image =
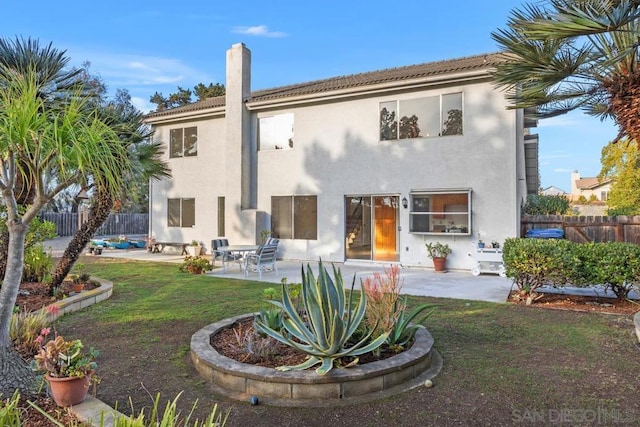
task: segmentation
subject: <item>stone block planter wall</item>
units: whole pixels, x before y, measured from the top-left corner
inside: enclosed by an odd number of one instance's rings
[[[422,385],[426,379],[432,379],[439,371],[442,365],[440,356],[433,348],[433,338],[425,329],[418,330],[415,342],[409,350],[384,360],[344,369],[334,369],[324,376],[319,376],[312,370],[281,372],[273,369],[237,362],[218,353],[210,344],[210,338],[220,330],[231,327],[238,322],[252,316],[245,314],[206,326],[193,335],[191,341],[191,356],[197,371],[214,385],[217,391],[229,397],[240,400],[248,400],[255,395],[264,403],[277,405],[300,406],[321,406],[334,405],[341,402],[352,403],[386,397]]]

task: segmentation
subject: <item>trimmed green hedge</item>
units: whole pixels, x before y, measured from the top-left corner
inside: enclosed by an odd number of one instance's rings
[[[559,286],[570,284],[574,286],[587,286],[601,285],[610,290],[620,299],[626,299],[630,291],[640,283],[640,246],[634,244],[617,242],[580,244],[566,240],[509,238],[504,242],[503,257],[507,277],[512,278],[518,289],[520,297],[525,299],[529,305],[538,297],[537,289],[544,285]]]

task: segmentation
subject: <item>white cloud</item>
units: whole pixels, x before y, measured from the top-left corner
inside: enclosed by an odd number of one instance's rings
[[[153,104],[149,102],[149,101],[139,97],[136,97],[132,96],[131,98],[131,102],[137,109],[146,114],[147,113],[153,110],[157,107],[156,104]]]
[[[193,68],[183,63],[180,59],[159,57],[155,56],[123,54],[93,50],[89,51],[81,49],[69,49],[71,58],[81,58],[91,63],[91,71],[96,73],[108,84],[110,91],[119,88],[126,88],[131,89],[132,86],[141,86],[150,87],[152,91],[175,90],[176,85],[181,84],[191,86],[199,82],[218,81],[209,74]],[[169,89],[161,87],[163,85],[173,85]]]
[[[278,31],[270,31],[266,25],[260,25],[256,26],[242,26],[234,27],[232,31],[233,33],[242,34],[253,36],[264,37],[286,37],[287,35],[286,33]]]

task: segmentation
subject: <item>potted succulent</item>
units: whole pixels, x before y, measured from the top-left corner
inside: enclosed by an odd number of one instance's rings
[[[76,263],[76,274],[68,274],[67,279],[71,281],[71,287],[74,292],[79,293],[83,291],[86,283],[90,281],[90,275],[84,272],[86,266],[81,263]]]
[[[183,262],[180,266],[180,271],[187,272],[194,274],[201,274],[205,271],[208,271],[213,269],[211,262],[207,259],[203,257],[197,256],[186,256]]]
[[[445,272],[446,257],[453,252],[446,242],[445,244],[438,242],[430,242],[425,245],[426,246],[429,258],[433,258],[434,268],[436,272]]]
[[[43,346],[34,358],[37,369],[45,372],[45,378],[49,385],[52,397],[59,406],[65,407],[78,404],[85,400],[91,383],[96,384],[99,380],[95,373],[97,366],[95,360],[98,355],[98,351],[92,348],[88,351],[84,351],[84,347],[81,340],[74,340],[66,341],[63,337],[58,335]]]

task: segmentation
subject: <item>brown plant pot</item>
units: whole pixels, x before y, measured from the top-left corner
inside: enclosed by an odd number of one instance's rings
[[[442,257],[435,257],[437,258],[433,258],[433,262],[435,271],[438,272],[442,272],[446,271],[446,267],[445,266],[446,262],[446,258]]]
[[[76,283],[72,284],[72,290],[77,293],[79,293],[83,291],[85,286],[84,283]]]
[[[52,377],[47,373],[45,379],[48,381],[51,395],[56,404],[62,407],[67,407],[81,403],[86,399],[91,381],[91,375],[80,377],[64,377],[62,378]]]
[[[190,266],[186,269],[192,274],[201,274],[203,273],[203,269],[199,267],[196,267]]]

